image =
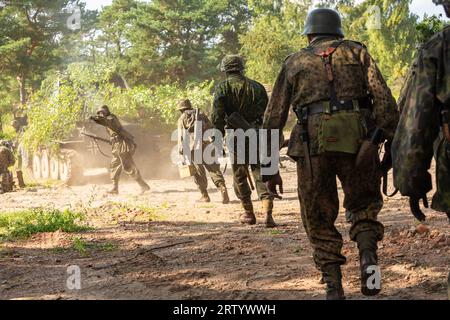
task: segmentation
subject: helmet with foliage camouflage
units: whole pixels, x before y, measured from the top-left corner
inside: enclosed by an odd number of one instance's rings
[[[227,55],[222,61],[220,67],[221,72],[242,72],[245,68],[244,59],[239,55]]]
[[[304,30],[303,35],[321,34],[325,34],[336,35],[344,38],[344,34],[342,30],[342,22],[339,13],[334,10],[330,9],[322,8],[318,8],[320,9],[315,9],[310,12],[307,17]]]
[[[185,99],[185,100],[180,101],[178,105],[178,111],[182,112],[184,111],[193,109],[192,105],[189,99]]]
[[[98,109],[96,113],[98,114],[96,115],[100,115],[101,114],[105,116],[109,116],[111,114],[108,106],[106,105],[101,106],[99,109]]]

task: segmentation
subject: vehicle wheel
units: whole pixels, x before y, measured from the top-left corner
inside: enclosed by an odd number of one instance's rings
[[[47,150],[43,150],[41,156],[41,177],[44,179],[49,179],[50,177],[50,167],[49,154]]]
[[[58,180],[60,176],[60,160],[58,156],[56,155],[52,155],[50,158],[49,166],[50,174],[50,178],[53,180]]]
[[[65,184],[69,185],[73,185],[82,181],[83,175],[83,171],[80,165],[77,161],[77,153],[74,151],[67,151],[69,152],[64,152],[61,156],[59,160],[59,174],[60,178]]]
[[[32,171],[34,179],[39,179],[42,177],[41,166],[41,158],[39,154],[35,153],[34,155],[33,153],[32,170]]]

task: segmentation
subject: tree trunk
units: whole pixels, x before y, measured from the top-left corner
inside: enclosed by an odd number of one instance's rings
[[[23,75],[19,75],[18,77],[17,75],[17,79],[19,86],[20,102],[23,106],[26,103],[27,99],[27,97],[25,85],[25,80]]]

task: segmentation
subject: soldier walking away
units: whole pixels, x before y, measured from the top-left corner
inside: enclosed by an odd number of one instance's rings
[[[382,287],[368,285],[368,280],[377,268],[377,242],[382,240],[385,227],[376,219],[383,205],[381,190],[381,173],[377,147],[364,157],[369,159],[356,168],[357,155],[361,150],[362,141],[379,135],[380,129],[388,141],[392,140],[398,120],[396,103],[376,64],[363,44],[344,39],[340,16],[336,11],[324,8],[311,11],[307,18],[304,33],[308,37],[309,45],[285,59],[265,115],[263,128],[281,130],[285,127],[290,107],[294,108],[298,121],[291,134],[288,150],[288,155],[297,161],[298,189],[303,224],[314,251],[313,258],[327,286],[327,299],[345,299],[342,283],[341,265],[345,264],[346,259],[342,254],[343,239],[335,225],[339,210],[339,202],[336,177],[340,180],[345,195],[344,206],[347,220],[350,224],[350,239],[358,243],[361,277],[361,293],[370,296],[378,294]],[[282,186],[282,180],[279,174],[263,177],[270,191],[275,194],[277,185]]]
[[[212,121],[214,128],[220,131],[224,136],[226,128],[233,129],[245,129],[230,123],[230,115],[237,115],[242,122],[246,123],[249,127],[257,130],[261,128],[264,113],[267,107],[268,99],[264,86],[259,83],[244,76],[244,62],[242,57],[236,55],[232,55],[224,58],[221,64],[221,71],[226,73],[226,80],[220,83],[215,90],[214,97]],[[252,190],[249,183],[253,177],[258,195],[262,202],[264,212],[266,216],[265,221],[266,227],[271,228],[276,226],[272,216],[273,206],[273,197],[267,189],[261,178],[260,168],[260,164],[241,164],[233,163],[232,165],[234,188],[235,194],[241,201],[244,211],[240,218],[240,223],[252,225],[257,223],[251,198]],[[244,151],[246,160],[248,160],[249,149],[249,145],[247,144]],[[235,159],[239,156],[235,147],[235,150],[228,150],[235,154]],[[254,153],[258,150],[252,150]]]
[[[424,202],[425,207],[428,207],[427,195],[432,189],[432,179],[429,171],[434,153],[436,158],[436,175],[437,191],[433,198],[431,209],[442,212],[446,212],[450,222],[450,76],[450,25],[443,30],[436,34],[425,44],[421,48],[411,68],[410,75],[404,87],[399,104],[401,112],[400,120],[393,143],[393,150],[394,182],[401,194],[410,198],[410,206],[413,214],[419,221],[425,221],[426,217],[420,209],[420,200]],[[433,2],[444,6],[447,16],[450,17],[450,0],[434,0]]]
[[[196,123],[201,123],[202,127],[202,139],[204,134],[208,130],[212,128],[212,125],[208,117],[201,111],[192,107],[190,100],[185,100],[180,102],[178,110],[182,113],[178,121],[178,144],[179,154],[183,156],[184,150],[183,143],[187,143],[183,140],[185,132],[189,133],[190,137],[189,148],[191,159],[194,159],[194,153],[196,149],[196,143],[194,135]],[[207,191],[208,183],[206,172],[206,170],[210,173],[211,179],[220,192],[222,197],[222,204],[229,204],[229,197],[224,177],[220,169],[220,165],[217,161],[212,164],[208,164],[203,161],[203,164],[194,163],[195,171],[194,180],[202,195],[198,202],[210,202],[210,198]],[[202,150],[212,142],[205,142],[202,140],[203,146]]]
[[[0,143],[0,194],[5,194],[3,193],[14,191],[14,182],[12,173],[9,171],[9,167],[15,164],[15,159],[13,154],[12,145],[9,141],[1,140]]]
[[[112,147],[112,158],[110,170],[111,170],[111,179],[113,184],[112,188],[107,192],[110,194],[118,194],[119,190],[118,186],[122,171],[133,178],[134,178],[141,188],[141,195],[151,189],[146,182],[142,178],[140,173],[135,164],[133,158],[137,146],[132,135],[123,128],[118,118],[110,112],[108,106],[104,105],[97,111],[97,115],[89,118],[98,124],[106,127],[108,135],[109,134]]]

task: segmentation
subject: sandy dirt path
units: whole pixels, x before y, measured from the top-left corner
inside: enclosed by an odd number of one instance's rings
[[[92,184],[74,187],[37,187],[0,196],[1,212],[7,212],[39,207],[69,208],[87,212],[89,223],[94,229],[77,234],[54,233],[38,234],[27,240],[2,243],[0,251],[0,299],[324,299],[324,293],[319,274],[313,265],[311,248],[300,221],[295,172],[291,169],[284,173],[286,192],[282,201],[276,201],[274,214],[279,227],[272,230],[264,229],[260,203],[254,204],[258,214],[258,225],[244,227],[237,222],[240,206],[231,189],[231,175],[226,176],[233,204],[225,206],[220,203],[220,194],[211,188],[212,204],[197,204],[198,193],[192,180],[149,180],[152,191],[143,197],[138,195],[138,187],[129,181],[123,184],[121,196],[108,196],[104,194],[108,186],[104,184]],[[386,236],[380,247],[379,255],[383,276],[383,292],[375,299],[446,299],[450,238],[449,225],[445,215],[427,211],[429,232],[421,235],[415,232],[416,223],[408,212],[406,199],[397,196],[387,200],[379,219],[386,225]],[[342,207],[337,226],[345,238],[344,253],[349,259],[343,270],[345,291],[349,299],[364,299],[359,290],[359,271],[356,245],[348,240],[348,227]],[[81,267],[82,290],[67,290],[67,268],[73,265]],[[87,250],[81,251],[73,244],[80,241]]]

